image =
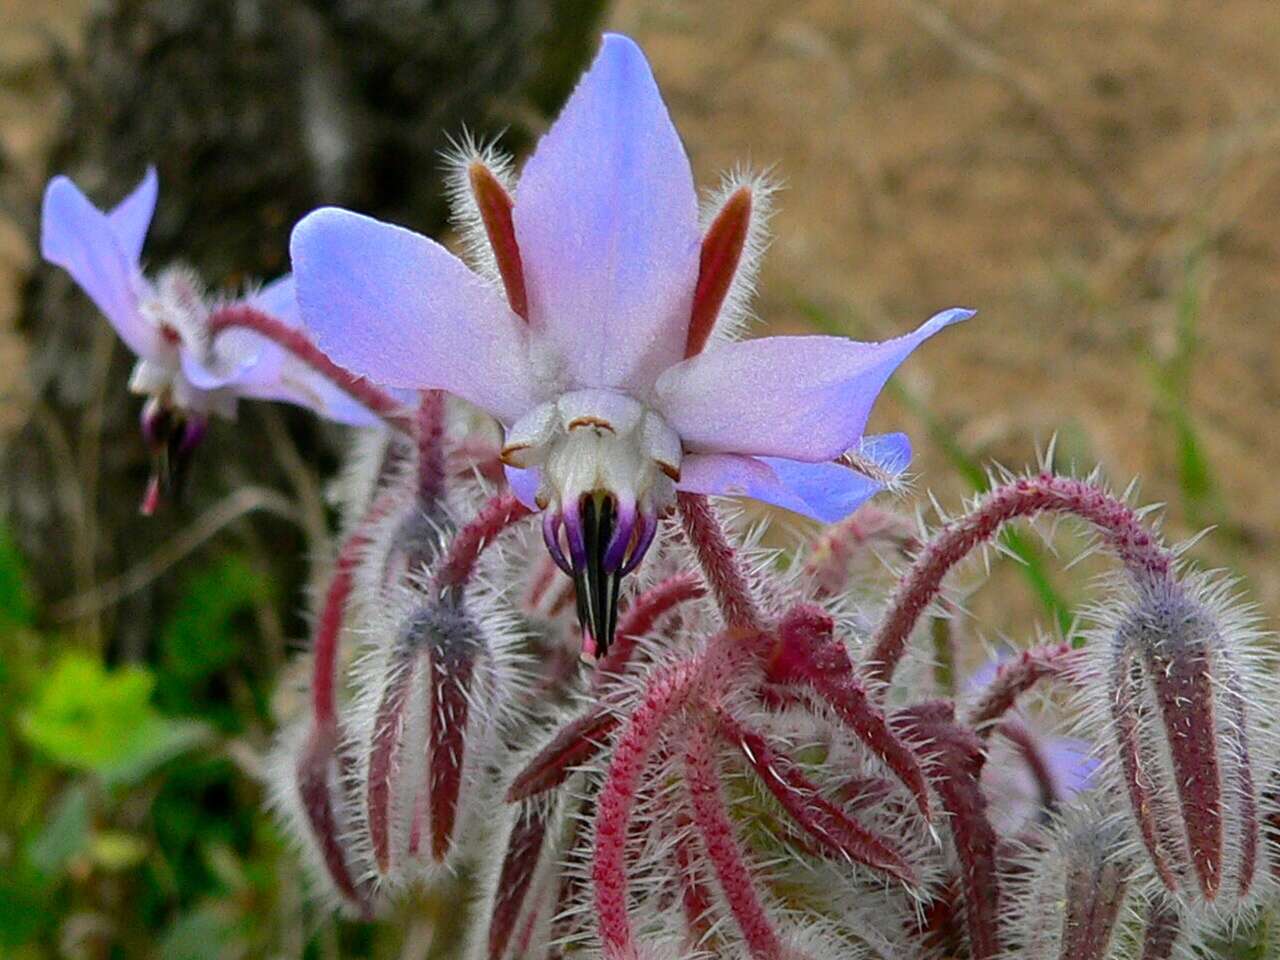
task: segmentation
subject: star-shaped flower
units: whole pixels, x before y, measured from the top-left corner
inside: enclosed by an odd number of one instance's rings
[[[438,244],[405,229],[332,207],[312,212],[293,231],[292,254],[304,322],[333,361],[384,386],[445,389],[488,411],[507,427],[504,454],[516,492],[544,511],[544,533],[551,554],[575,578],[588,649],[607,644],[613,633],[618,579],[639,563],[676,491],[746,495],[826,520],[844,517],[905,465],[910,448],[900,434],[859,449],[871,405],[892,371],[921,341],[972,312],[947,309],[907,336],[877,344],[830,336],[769,337],[730,343],[721,307],[742,297],[762,218],[751,183],[730,192],[704,232],[689,162],[644,56],[629,38],[608,35],[596,60],[524,168],[513,198],[497,172],[476,157],[467,168],[468,202],[489,243],[492,269],[479,275]],[[851,455],[873,478],[836,462]]]
[[[70,179],[58,175],[47,186],[43,203],[41,249],[45,259],[66,269],[138,358],[130,379],[130,390],[148,397],[142,416],[143,433],[156,458],[157,469],[143,506],[149,513],[162,493],[170,492],[181,480],[193,450],[205,432],[211,413],[233,418],[238,397],[279,400],[302,405],[331,420],[354,425],[371,425],[379,418],[276,343],[245,330],[231,330],[215,338],[208,322],[218,307],[232,305],[208,298],[196,274],[184,267],[170,267],[149,280],[140,266],[143,245],[157,203],[158,177],[150,168],[141,183],[115,208],[106,213],[94,206]],[[293,280],[286,275],[244,299],[243,303],[295,329],[299,324]]]

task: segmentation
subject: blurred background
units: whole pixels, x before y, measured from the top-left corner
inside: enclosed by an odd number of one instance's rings
[[[131,360],[85,298],[37,255],[39,196],[49,175],[67,171],[104,206],[122,196],[151,161],[159,167],[162,197],[146,252],[151,265],[182,257],[219,285],[282,273],[290,225],[316,204],[336,202],[448,238],[437,154],[464,126],[520,154],[547,125],[607,27],[630,33],[645,47],[703,185],[739,163],[771,168],[784,184],[755,307],[769,332],[840,332],[875,340],[907,330],[941,306],[976,306],[981,316],[919,350],[882,399],[872,427],[912,433],[919,481],[903,510],[930,491],[949,509],[984,485],[991,461],[1022,469],[1057,435],[1056,466],[1103,472],[1119,488],[1140,477],[1142,501],[1163,501],[1173,539],[1216,528],[1191,551],[1198,563],[1234,570],[1268,616],[1280,613],[1280,483],[1280,7],[1271,0],[1087,0],[1070,4],[1020,0],[818,0],[781,4],[758,0],[331,0],[0,0],[0,773],[0,956],[221,958],[268,956],[424,956],[432,925],[420,916],[381,930],[332,920],[308,903],[290,849],[261,808],[260,759],[297,683],[307,590],[324,567],[332,518],[323,493],[343,450],[343,435],[287,409],[245,404],[239,422],[214,428],[186,505],[147,521],[136,514],[148,463],[137,429],[138,401],[123,391]],[[1068,629],[1098,566],[1064,570],[1077,541],[1020,535],[1006,544],[1024,563],[1003,562],[968,604],[988,642]]]

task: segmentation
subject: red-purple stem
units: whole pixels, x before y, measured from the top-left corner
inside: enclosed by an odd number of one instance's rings
[[[399,761],[398,755],[408,694],[418,657],[411,643],[400,643],[392,653],[385,686],[376,714],[369,755],[366,800],[368,823],[375,861],[380,872],[386,874],[391,866],[390,831],[392,781]]]
[[[746,576],[715,512],[707,497],[699,494],[679,493],[676,498],[684,532],[698,558],[712,594],[716,600],[727,627],[760,630],[763,621]]]
[[[972,511],[946,525],[923,549],[900,582],[886,614],[874,636],[872,653],[866,668],[870,676],[885,683],[890,681],[918,618],[938,594],[946,573],[978,545],[990,541],[1006,522],[1046,512],[1072,514],[1093,524],[1136,582],[1144,586],[1171,577],[1175,558],[1143,525],[1134,510],[1118,498],[1085,481],[1047,474],[1017,480],[989,492]]]
[[[817,786],[781,751],[775,748],[760,732],[750,729],[722,710],[717,716],[720,734],[738,747],[757,776],[795,823],[809,835],[824,855],[842,857],[860,863],[908,885],[915,884],[914,871],[890,841],[874,834],[822,797]]]
[[[1006,719],[997,726],[1001,735],[1012,744],[1024,761],[1037,785],[1040,795],[1040,803],[1042,810],[1047,812],[1055,809],[1060,800],[1058,786],[1049,763],[1042,750],[1040,741],[1025,724],[1013,719]],[[989,726],[982,730],[976,731],[980,736],[994,728]]]
[[[243,304],[221,307],[211,314],[208,321],[208,335],[214,339],[225,330],[238,328],[251,330],[280,346],[395,428],[406,433],[411,432],[411,426],[403,414],[401,404],[369,381],[356,376],[333,362],[299,329],[292,327],[275,317]]]
[[[783,953],[782,943],[758,895],[755,882],[741,852],[720,788],[713,747],[714,736],[709,724],[705,724],[688,738],[685,756],[686,789],[705,852],[712,865],[724,898],[735,918],[750,955],[758,960],[781,960]]]
[[[418,499],[424,508],[436,504],[445,493],[445,460],[444,439],[446,404],[444,392],[436,390],[427,390],[422,393],[416,419]]]
[[[436,578],[437,585],[441,587],[460,587],[468,580],[480,555],[486,546],[510,525],[530,515],[531,511],[511,493],[502,493],[494,496],[481,508],[476,517],[460,530],[453,540]]]
[[[624,612],[617,627],[615,639],[607,654],[596,667],[595,682],[596,688],[624,673],[634,652],[638,639],[650,631],[662,616],[684,602],[704,595],[705,589],[702,578],[695,573],[686,571],[672,575],[637,596]]]
[[[805,566],[805,572],[814,583],[819,596],[836,595],[847,581],[849,560],[860,549],[870,545],[883,543],[892,544],[905,554],[918,546],[915,528],[907,518],[868,503],[843,520],[826,528],[810,549],[810,557]]]
[[[1112,673],[1113,680],[1110,698],[1124,783],[1142,840],[1160,879],[1169,890],[1178,891],[1178,884],[1173,869],[1168,862],[1165,851],[1172,847],[1168,835],[1173,818],[1158,783],[1153,781],[1156,771],[1147,770],[1140,735],[1140,720],[1138,702],[1138,689],[1144,682],[1133,650],[1123,646],[1117,653]]]
[[[425,792],[430,811],[432,857],[441,863],[450,851],[463,782],[467,727],[471,702],[470,691],[478,649],[443,649],[438,643],[428,651],[430,695],[428,706],[428,757]],[[416,851],[415,840],[421,829],[421,818],[416,811],[411,832],[411,853]]]
[[[676,665],[661,672],[651,679],[643,697],[616,741],[604,781],[596,797],[596,829],[591,871],[594,887],[596,912],[606,960],[627,960],[634,947],[628,910],[628,879],[626,849],[631,816],[639,790],[639,784],[648,760],[667,721],[684,700],[694,683],[701,665],[697,661]]]
[[[488,931],[488,960],[502,960],[532,884],[546,838],[547,828],[547,812],[544,804],[528,805],[518,812],[510,834],[498,877]]]
[[[1003,716],[1015,703],[1020,695],[1030,689],[1042,679],[1069,676],[1075,660],[1075,652],[1068,642],[1035,647],[1024,651],[999,666],[995,677],[983,692],[982,697],[969,713],[968,722],[981,737],[987,736],[996,720]]]
[[[954,723],[953,706],[949,701],[932,701],[908,708],[900,715],[915,740],[929,745],[926,768],[948,814],[953,844],[961,867],[960,877],[971,956],[976,960],[989,960],[999,954],[1000,883],[997,868],[997,836],[986,813],[986,802],[979,781],[985,751],[977,736]]]

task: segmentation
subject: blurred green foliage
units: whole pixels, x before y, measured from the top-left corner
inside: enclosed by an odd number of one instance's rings
[[[184,960],[305,954],[309,940],[338,942],[336,932],[306,918],[292,854],[265,812],[250,760],[264,747],[274,670],[242,670],[258,639],[255,611],[278,600],[272,587],[241,554],[222,555],[186,578],[180,602],[161,631],[153,667],[108,664],[80,638],[42,630],[23,562],[6,530],[0,527],[0,958],[159,956]],[[256,679],[248,697],[229,700],[220,694],[227,670]],[[359,948],[366,934],[354,929],[344,936]]]

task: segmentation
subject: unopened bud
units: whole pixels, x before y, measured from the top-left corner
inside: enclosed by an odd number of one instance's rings
[[[1104,701],[1094,715],[1109,722],[1118,771],[1131,816],[1160,881],[1169,892],[1188,906],[1213,906],[1231,912],[1240,908],[1254,890],[1259,852],[1259,800],[1250,750],[1257,737],[1249,693],[1251,631],[1238,625],[1219,595],[1197,582],[1184,583],[1169,578],[1142,588],[1120,616],[1098,673],[1108,676]]]

